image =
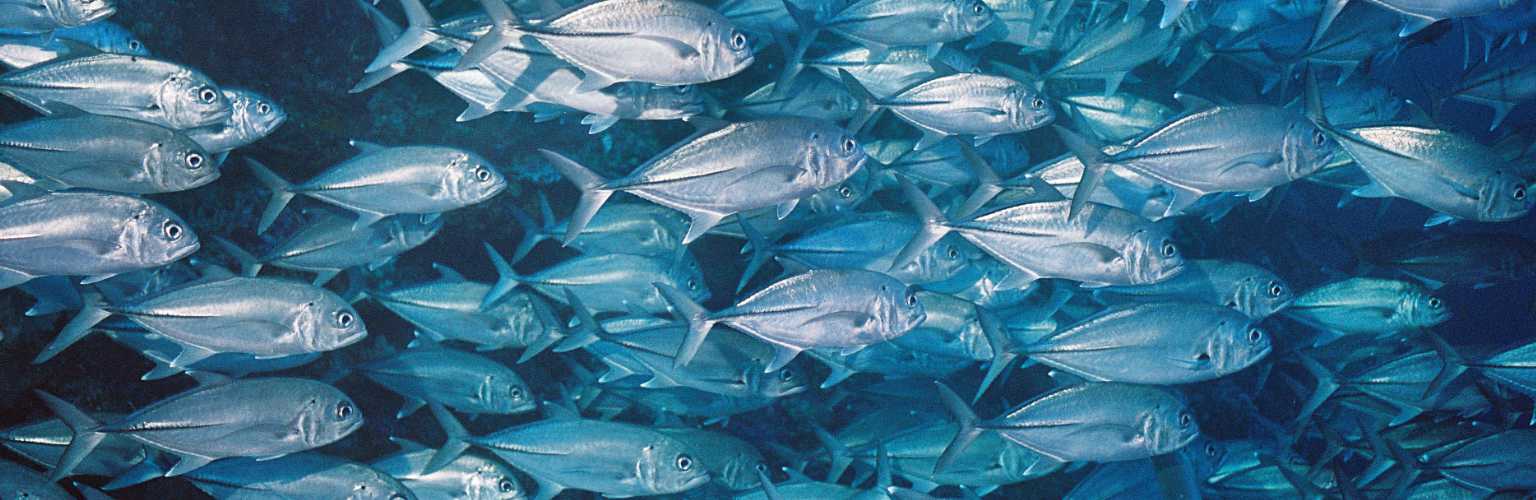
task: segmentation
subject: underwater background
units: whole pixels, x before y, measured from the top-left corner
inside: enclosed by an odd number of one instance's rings
[[[157,57],[197,67],[217,82],[257,90],[284,106],[288,121],[267,138],[235,151],[218,181],[199,190],[150,196],[183,217],[199,235],[225,237],[247,248],[265,248],[302,218],[287,217],[263,237],[253,231],[269,193],[243,166],[245,157],[258,159],[288,179],[304,179],[357,154],[349,139],[388,145],[435,144],[460,147],[484,155],[510,180],[506,191],[487,202],[443,214],[445,228],[436,237],[373,273],[379,288],[434,279],[433,264],[444,264],[477,281],[494,282],[497,273],[480,248],[486,242],[505,253],[518,246],[524,231],[511,214],[514,209],[538,214],[535,192],[547,194],[556,215],[570,214],[579,193],[534,152],[546,148],[577,158],[605,175],[621,175],[692,133],[692,126],[680,121],[622,121],[592,136],[576,115],[537,124],[527,113],[498,113],[472,121],[456,122],[465,104],[421,73],[409,72],[362,93],[350,93],[381,44],[367,18],[351,0],[118,0],[113,21],[131,30]],[[1285,196],[1239,206],[1218,223],[1182,221],[1176,236],[1186,255],[1231,258],[1273,269],[1299,291],[1364,269],[1362,254],[1376,238],[1421,232],[1428,211],[1411,203],[1359,200],[1338,208],[1339,191],[1299,181]],[[13,288],[0,293],[0,428],[52,416],[31,394],[37,388],[92,410],[128,412],[195,386],[186,376],[140,382],[152,363],[101,335],[89,337],[44,365],[30,360],[69,319],[69,314],[25,317],[33,298]],[[1455,314],[1433,330],[1452,344],[1476,352],[1536,339],[1536,280],[1527,278],[1482,289],[1452,285],[1436,292]],[[1466,47],[1460,23],[1439,23],[1403,40],[1400,56],[1364,64],[1358,73],[1395,96],[1423,103],[1458,80]],[[1283,416],[1301,405],[1306,395],[1283,390],[1256,391],[1264,398],[1233,397],[1257,381],[1252,369],[1227,378],[1183,387],[1206,438],[1241,439],[1271,432],[1251,417],[1256,412]],[[363,462],[395,450],[389,436],[406,436],[428,444],[442,442],[442,432],[426,410],[399,420],[391,418],[401,398],[362,377],[346,377],[336,383],[369,417],[360,432],[318,451]],[[720,429],[753,443],[777,443],[802,451],[818,445],[805,420],[833,428],[854,418],[861,408],[854,404],[827,404],[829,391],[813,389],[732,419]],[[1449,100],[1434,112],[1435,123],[1490,144],[1510,134],[1528,138],[1536,133],[1536,105],[1518,106],[1495,131],[1488,131],[1489,109]],[[691,245],[714,297],[704,304],[712,310],[730,305],[745,263],[738,240],[708,236]],[[977,149],[1004,177],[1067,151],[1055,134],[1042,130],[999,137]],[[1180,90],[1240,102],[1271,101],[1259,92],[1262,77],[1218,57]],[[976,406],[979,415],[996,415],[1052,385],[1038,366],[1015,373]],[[782,64],[777,50],[764,50],[745,74],[701,86],[720,102],[740,98],[776,76]],[[518,365],[515,350],[482,353],[515,368],[534,391],[546,397],[570,374],[556,356],[542,356]],[[987,498],[1060,498],[1093,468],[1084,467],[1004,487]],[[370,301],[356,303],[371,335],[398,347],[410,341],[413,326]],[[202,493],[184,481],[161,479],[110,493],[117,498],[198,498]],[[1461,223],[1434,228],[1437,233],[1496,231],[1536,239],[1536,224],[1528,218],[1499,224]],[[1127,82],[1121,89],[1169,88],[1173,71],[1152,63],[1137,69],[1138,82]],[[519,269],[540,270],[575,253],[548,243],[517,263]],[[538,418],[530,415],[479,417],[470,427],[488,431]],[[1306,327],[1278,316],[1264,323],[1276,338],[1303,337]],[[0,124],[27,120],[36,114],[20,104],[0,98]],[[431,8],[439,19],[480,9],[475,1],[448,0]],[[347,359],[370,359],[382,351],[372,338],[334,354]],[[278,374],[323,379],[332,366],[324,360]],[[1536,18],[1536,7],[1528,0],[1510,8],[1512,18],[1529,26]],[[866,203],[906,207],[897,190],[887,190]],[[1510,45],[1526,61],[1536,65],[1536,43]],[[235,267],[236,263],[206,243],[200,256]],[[970,368],[951,379],[969,388],[984,372]],[[404,19],[395,1],[384,0],[379,8],[396,19]],[[1013,49],[996,45],[978,50],[981,60]],[[710,498],[711,492],[680,493],[682,497]],[[586,498],[587,492],[567,492],[563,498]],[[102,484],[104,478],[84,478],[83,483]],[[872,383],[857,376],[846,384]]]

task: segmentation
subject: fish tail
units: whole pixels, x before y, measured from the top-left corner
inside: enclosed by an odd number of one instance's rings
[[[264,233],[275,221],[295,195],[291,190],[293,186],[265,165],[253,158],[247,158],[247,163],[258,180],[272,191],[270,199],[263,212],[257,228],[257,234]]]
[[[408,23],[406,29],[381,48],[379,53],[366,69],[364,73],[371,73],[387,69],[393,64],[438,39],[439,35],[431,31],[436,24],[430,13],[420,0],[401,0],[401,5],[406,15]],[[380,28],[380,21],[374,20],[375,27],[380,33],[381,39],[387,32]]]
[[[879,99],[875,96],[849,72],[843,69],[839,69],[840,80],[847,89],[860,103],[860,108],[856,114],[848,123],[847,129],[856,133],[873,120],[876,114],[883,108]]]
[[[784,53],[784,60],[783,70],[775,83],[772,98],[788,97],[794,79],[804,68],[803,60],[804,55],[816,38],[822,25],[813,12],[801,8],[790,0],[783,0],[783,4],[790,16],[799,27],[799,38],[791,43],[786,34],[775,32],[773,37]]]
[[[557,334],[563,324],[551,309],[547,301],[535,297],[531,304],[540,324],[545,326],[545,333],[529,344],[520,355],[517,363],[521,364],[531,359],[562,340],[561,336]]]
[[[520,261],[540,243],[548,239],[553,232],[556,222],[547,198],[543,191],[539,191],[537,195],[539,206],[541,221],[536,223],[526,212],[513,206],[510,214],[523,230],[523,237],[513,255],[512,261]]]
[[[567,225],[567,230],[562,240],[567,246],[581,232],[614,191],[605,187],[608,181],[584,166],[564,156],[549,150],[540,149],[539,152],[564,176],[577,186],[582,192],[576,209]]]
[[[468,432],[456,418],[440,404],[435,402],[428,402],[429,408],[443,430],[446,436],[445,442],[431,458],[422,471],[423,474],[428,474],[439,470],[456,459],[468,449],[469,445],[465,440],[469,438]]]
[[[901,268],[916,260],[918,256],[940,240],[951,231],[946,218],[939,209],[916,186],[906,179],[900,179],[901,186],[917,214],[922,225],[913,237],[894,259],[891,268],[893,270]]]
[[[667,284],[657,282],[652,284],[672,307],[675,313],[688,323],[688,332],[674,360],[674,367],[686,366],[697,353],[703,342],[714,325],[715,320],[711,319],[708,311],[683,292]]]
[[[1297,358],[1306,370],[1311,373],[1316,382],[1314,390],[1299,412],[1295,421],[1297,427],[1306,423],[1313,413],[1341,387],[1336,381],[1334,375],[1326,368],[1306,354],[1297,353]]]
[[[94,326],[111,315],[101,304],[102,298],[100,294],[94,291],[82,292],[82,309],[60,332],[50,344],[34,359],[33,364],[40,364],[47,361],[83,338],[91,332]]]
[[[748,240],[748,244],[746,248],[750,248],[752,254],[736,288],[736,293],[739,294],[773,254],[774,250],[770,241],[764,235],[748,222],[746,218],[738,216],[737,221]]]
[[[498,274],[498,278],[496,282],[484,297],[480,305],[481,310],[486,310],[518,286],[522,278],[504,258],[488,243],[483,243],[486,252]]]
[[[1159,29],[1168,29],[1184,12],[1192,0],[1163,0],[1164,8],[1159,24]]]
[[[504,48],[510,45],[513,39],[518,36],[517,26],[523,23],[504,0],[482,0],[481,4],[491,20],[491,29],[471,46],[461,57],[455,69],[461,71],[476,67],[487,58]]]
[[[1102,152],[1102,148],[1093,141],[1066,128],[1059,126],[1053,126],[1069,149],[1084,164],[1082,176],[1074,192],[1069,210],[1069,220],[1075,219],[1082,213],[1093,193],[1103,182],[1103,178],[1109,168],[1108,157]]]
[[[382,45],[381,50],[388,49],[393,42],[399,39],[402,33],[402,29],[386,16],[376,7],[365,0],[355,1],[371,21]],[[408,65],[400,62],[392,62],[377,70],[366,72],[362,78],[348,93],[360,93],[379,84],[408,69]]]
[[[72,440],[50,473],[50,481],[56,481],[67,476],[97,447],[107,435],[99,431],[101,424],[74,405],[42,390],[38,390],[34,393],[66,424],[73,434]]]
[[[990,385],[1000,378],[1019,356],[1017,347],[1004,330],[1002,324],[995,314],[982,308],[977,308],[978,320],[982,330],[991,348],[993,355],[989,368],[972,401],[973,405],[986,392]]]
[[[824,481],[831,482],[837,482],[853,462],[853,456],[849,449],[824,428],[813,421],[810,425],[817,439],[825,449],[829,457],[829,470]]]
[[[973,145],[964,141],[958,141],[959,147],[967,163],[971,167],[973,174],[976,178],[977,186],[955,213],[960,217],[968,217],[994,198],[1003,191],[1000,178],[985,159],[980,156]]]
[[[213,236],[212,239],[227,253],[239,263],[242,276],[251,277],[255,277],[260,271],[263,265],[259,259],[233,242],[225,238],[218,236]]]
[[[982,429],[978,427],[976,415],[957,393],[941,382],[935,382],[936,386],[942,402],[959,426],[957,434],[947,446],[936,462],[934,468],[934,472],[938,473],[946,469],[953,464],[970,444],[981,435]]]
[[[601,326],[594,318],[591,312],[569,288],[565,288],[564,293],[568,304],[573,311],[575,317],[579,323],[579,327],[573,331],[554,348],[554,352],[566,352],[577,349],[595,342],[600,338]]]

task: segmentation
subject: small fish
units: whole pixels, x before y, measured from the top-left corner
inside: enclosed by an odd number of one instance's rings
[[[49,62],[0,76],[0,93],[13,98],[47,116],[83,112],[140,120],[179,130],[215,125],[228,120],[232,112],[230,103],[216,83],[196,69],[179,64],[137,56],[117,54],[99,54]]]
[[[303,183],[291,184],[254,159],[249,160],[249,165],[257,176],[273,193],[257,227],[257,233],[265,233],[294,196],[303,195],[355,212],[357,216],[354,226],[360,229],[393,214],[436,214],[486,201],[506,189],[507,181],[495,166],[479,155],[462,149],[440,146],[412,146],[386,147],[353,140],[353,145],[363,152],[359,155],[332,167]]]
[[[977,147],[999,135],[1029,131],[1048,125],[1055,119],[1055,110],[1046,102],[1044,95],[1031,86],[1007,77],[977,73],[958,73],[931,79],[884,98],[878,98],[863,88],[851,74],[842,72],[842,82],[865,104],[865,116],[879,109],[888,109],[904,121],[919,129],[923,135],[914,146],[914,150],[924,150],[951,135],[970,136]],[[867,117],[854,118],[849,128],[860,129]]]
[[[1513,170],[1492,150],[1464,136],[1442,129],[1405,125],[1386,125],[1354,128],[1347,131],[1333,131],[1342,146],[1373,182],[1350,193],[1354,196],[1368,198],[1394,197],[1407,199],[1436,211],[1436,215],[1424,223],[1426,227],[1459,219],[1489,222],[1507,221],[1522,218],[1530,212],[1536,199],[1528,193],[1527,182],[1514,174]]]
[[[434,281],[398,286],[394,288],[368,291],[367,295],[379,304],[412,324],[419,335],[436,342],[454,340],[474,344],[480,352],[506,348],[526,348],[522,359],[529,358],[563,338],[562,323],[555,317],[550,305],[535,292],[510,293],[487,308],[480,306],[493,285],[468,280],[451,268],[439,264],[434,266],[441,276]]]
[[[825,29],[867,48],[871,54],[871,59],[880,60],[894,47],[922,46],[931,55],[938,52],[940,45],[969,37],[989,26],[996,19],[989,5],[981,0],[925,0],[917,1],[883,0],[857,0],[826,19],[813,19],[812,15],[797,8],[791,11],[804,32],[813,33],[817,29]]]
[[[522,500],[527,498],[527,493],[510,467],[497,459],[485,457],[477,453],[464,453],[439,470],[426,473],[425,467],[435,451],[415,442],[399,438],[390,439],[403,448],[398,452],[373,461],[370,466],[394,477],[423,500]]]
[[[1202,259],[1185,260],[1186,269],[1174,277],[1157,284],[1128,287],[1107,287],[1095,291],[1095,296],[1112,300],[1153,301],[1183,300],[1223,306],[1237,310],[1256,320],[1265,318],[1286,308],[1295,297],[1287,282],[1271,271],[1255,265],[1233,261]]]
[[[184,191],[206,185],[218,179],[220,173],[208,151],[184,134],[152,123],[108,116],[78,115],[65,117],[34,119],[0,129],[0,159],[37,180],[36,185],[52,189],[82,188],[131,194],[151,194]]]
[[[216,498],[272,497],[344,498],[358,500],[416,500],[417,496],[400,481],[381,471],[370,466],[315,452],[306,452],[269,460],[246,458],[233,458],[219,461],[181,475],[198,488]]]
[[[443,220],[435,214],[424,215],[406,214],[387,217],[379,222],[362,228],[355,227],[354,218],[329,212],[302,226],[299,230],[259,257],[250,254],[227,240],[220,238],[214,240],[241,263],[242,275],[255,277],[265,265],[291,270],[317,273],[312,283],[318,286],[324,285],[343,270],[365,265],[371,269],[380,267],[406,252],[422,245],[436,236],[443,226]]]
[[[532,391],[524,380],[513,370],[497,362],[482,356],[434,345],[419,345],[410,349],[359,365],[354,370],[407,399],[404,406],[395,417],[402,418],[413,413],[430,401],[462,412],[474,414],[514,414],[532,411],[536,406]]]
[[[117,9],[113,0],[21,0],[0,5],[0,32],[23,34],[46,33],[61,29],[83,26],[109,17],[116,13]]]
[[[1451,312],[1442,299],[1431,295],[1429,291],[1413,283],[1396,280],[1359,277],[1328,283],[1309,290],[1297,297],[1286,311],[1287,315],[1334,335],[1369,334],[1380,334],[1433,327],[1450,319]],[[1326,337],[1318,342],[1331,340]]]
[[[255,91],[237,88],[224,88],[223,92],[226,99],[230,102],[232,111],[228,119],[217,125],[189,130],[185,132],[196,142],[212,153],[226,153],[234,149],[248,145],[266,137],[286,121],[288,115],[285,110],[273,100]]]
[[[498,280],[481,302],[482,307],[488,307],[520,285],[528,286],[558,302],[567,301],[566,290],[595,310],[601,312],[643,311],[650,313],[665,312],[667,304],[662,295],[646,284],[661,283],[684,290],[689,298],[696,301],[708,300],[711,295],[698,262],[686,253],[678,259],[620,253],[596,255],[582,255],[528,275],[519,274],[488,243],[484,245],[498,273]]]
[[[77,27],[56,30],[50,33],[27,36],[15,36],[0,38],[0,63],[15,69],[22,69],[55,60],[92,54],[92,51],[150,57],[149,50],[127,29],[115,23],[103,20]]]

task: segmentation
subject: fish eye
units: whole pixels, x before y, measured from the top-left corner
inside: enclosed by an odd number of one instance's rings
[[[1178,419],[1178,423],[1180,427],[1185,428],[1190,427],[1193,423],[1192,417],[1189,413],[1185,412],[1180,412]]]
[[[918,300],[914,292],[908,292],[905,301],[908,306],[914,307],[918,304]]]
[[[983,3],[978,1],[973,4],[971,10],[975,15],[982,15],[986,12],[986,7]]]
[[[1177,253],[1177,248],[1173,243],[1165,241],[1162,246],[1162,254],[1166,257],[1170,258],[1175,256]]]
[[[694,464],[693,459],[688,455],[684,454],[676,457],[675,464],[680,471],[690,471]]]
[[[334,414],[338,420],[346,420],[351,416],[354,410],[352,406],[349,402],[343,401],[336,406]]]
[[[795,374],[791,370],[785,369],[781,369],[779,377],[781,381],[788,382],[795,378]]]
[[[696,279],[689,278],[686,283],[687,288],[691,290],[698,290],[698,284]]]
[[[502,478],[497,484],[498,490],[504,493],[510,493],[515,490],[516,486],[511,480],[506,478]]]
[[[847,186],[842,186],[838,188],[837,192],[840,197],[844,199],[849,199],[853,197],[853,192],[851,188]]]
[[[127,47],[131,50],[136,51],[142,49],[142,44],[137,40],[128,40]]]
[[[338,327],[343,328],[348,328],[354,324],[355,318],[352,313],[345,311],[341,311],[336,314],[335,321]]]
[[[203,88],[199,93],[199,98],[202,102],[207,103],[213,103],[217,98],[217,94],[214,90],[207,88]]]
[[[842,150],[844,154],[849,154],[853,153],[857,145],[856,141],[850,137],[845,137],[841,144]]]
[[[1321,147],[1326,144],[1327,138],[1325,134],[1320,130],[1314,130],[1313,138],[1313,142],[1316,147]]]
[[[1248,331],[1248,341],[1252,344],[1256,344],[1263,340],[1263,331],[1257,328],[1253,328]]]
[[[188,168],[193,169],[199,169],[204,163],[204,158],[201,154],[193,153],[186,156],[184,160]]]
[[[180,225],[174,222],[167,220],[162,224],[162,233],[168,240],[173,241],[179,240],[182,237],[184,230]]]
[[[733,47],[738,50],[745,49],[747,46],[747,39],[745,35],[739,32],[735,32],[731,37],[731,43]]]
[[[1045,106],[1045,102],[1042,98],[1037,96],[1031,99],[1030,103],[1030,107],[1035,110],[1042,110]]]
[[[1207,444],[1204,449],[1206,456],[1210,458],[1215,458],[1219,455],[1219,451],[1215,444]]]
[[[959,257],[959,250],[955,247],[952,246],[947,249],[946,256],[950,259],[955,259]]]
[[[271,108],[268,104],[264,103],[260,103],[257,107],[257,112],[260,114],[267,114],[271,112]]]
[[[524,398],[524,390],[520,387],[512,387],[509,392],[510,397],[515,400],[520,400]]]
[[[1523,186],[1516,186],[1512,194],[1514,200],[1519,201],[1523,201],[1526,197],[1526,188]]]
[[[766,473],[767,473],[768,469],[767,465],[762,463],[759,463],[753,468],[759,472]]]
[[[1268,292],[1271,297],[1277,297],[1281,296],[1284,291],[1283,287],[1279,283],[1271,282],[1268,289]]]
[[[407,500],[407,497],[399,493],[395,493],[390,496],[390,500]]]
[[[492,176],[489,170],[483,167],[477,167],[474,172],[475,178],[481,182],[486,182],[491,180]]]
[[[1428,306],[1433,309],[1437,309],[1441,308],[1443,304],[1441,300],[1437,298],[1430,298],[1428,301]]]

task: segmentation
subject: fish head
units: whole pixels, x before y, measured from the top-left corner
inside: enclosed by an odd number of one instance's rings
[[[691,298],[696,302],[707,302],[711,296],[711,292],[708,287],[702,269],[697,260],[686,254],[682,257],[677,259],[669,271],[669,273],[679,289],[683,290]]]
[[[958,34],[970,35],[978,33],[990,26],[997,18],[992,8],[982,0],[945,0],[944,5],[944,17],[953,31]]]
[[[1239,310],[1251,318],[1259,319],[1267,317],[1287,307],[1295,297],[1291,288],[1282,278],[1267,272],[1260,272],[1239,281],[1226,306]]]
[[[286,111],[273,100],[259,93],[245,89],[223,89],[224,96],[231,103],[232,115],[231,123],[243,145],[264,138],[286,121],[287,117]]]
[[[1226,442],[1211,439],[1201,436],[1193,441],[1181,451],[1193,468],[1194,477],[1201,482],[1212,476],[1228,451],[1228,447]]]
[[[309,329],[301,327],[305,348],[313,352],[325,352],[348,346],[361,340],[368,334],[361,317],[349,303],[335,294],[322,288],[315,287],[312,297],[300,307],[296,324],[308,325]]]
[[[1303,117],[1297,116],[1291,122],[1283,142],[1287,178],[1294,180],[1301,179],[1321,170],[1332,162],[1335,154],[1342,149],[1333,136],[1327,133],[1311,121]]]
[[[1185,269],[1185,261],[1181,251],[1166,231],[1160,230],[1140,229],[1133,232],[1126,255],[1130,256],[1130,281],[1134,284],[1152,284],[1161,282],[1174,276]]]
[[[127,29],[120,25],[107,21],[93,22],[88,26],[79,29],[88,30],[85,39],[93,47],[103,52],[126,55],[143,56],[149,56],[150,53],[146,46]]]
[[[1524,179],[1501,171],[1497,171],[1484,178],[1478,192],[1478,213],[1480,220],[1489,222],[1514,220],[1525,216],[1531,211],[1533,203],[1536,199],[1531,196],[1530,187]]]
[[[43,4],[51,18],[61,27],[72,27],[81,26],[104,19],[113,15],[116,11],[115,3],[111,0],[43,0]]]
[[[157,267],[169,264],[195,253],[200,247],[199,239],[186,222],[166,208],[154,202],[139,200],[141,204],[123,225],[119,237],[119,247],[127,250],[136,262],[145,268]]]
[[[522,486],[515,478],[509,467],[496,460],[478,460],[479,464],[472,473],[463,475],[463,491],[467,493],[469,498],[480,499],[513,500],[526,498],[527,493]]]
[[[866,163],[868,156],[853,134],[833,124],[819,120],[806,120],[812,122],[820,122],[805,128],[808,148],[808,153],[805,158],[807,168],[814,173],[812,181],[817,188],[832,186],[846,181]]]
[[[1032,130],[1052,123],[1056,117],[1056,112],[1053,106],[1048,102],[1043,93],[1024,83],[1019,83],[1012,86],[1006,94],[1001,108],[1008,117],[1010,127],[1019,131]]]
[[[297,417],[297,426],[303,442],[312,447],[318,447],[338,441],[359,429],[363,423],[363,416],[358,406],[348,395],[331,386],[315,382],[318,388],[300,396],[307,398]]]
[[[1152,455],[1160,455],[1175,451],[1187,445],[1200,435],[1199,428],[1190,409],[1178,397],[1158,389],[1161,395],[1148,401],[1150,405],[1141,416],[1141,433],[1145,440],[1148,452]]]
[[[664,494],[684,491],[701,485],[710,481],[710,475],[702,464],[695,458],[695,454],[679,441],[669,437],[660,437],[642,449],[636,468],[643,486],[656,494]]]
[[[1236,317],[1220,321],[1206,339],[1206,344],[1201,355],[1210,361],[1213,372],[1219,375],[1223,375],[1239,371],[1266,357],[1272,350],[1271,336],[1254,322],[1233,311],[1226,311]]]
[[[639,120],[678,120],[701,114],[706,110],[704,93],[695,85],[663,86],[641,84],[630,97],[620,99],[627,99],[631,102],[620,104],[631,106],[638,111]]]
[[[461,150],[451,150],[443,159],[447,183],[453,200],[462,206],[477,204],[496,196],[507,187],[508,182],[498,169],[486,159],[475,153]]]
[[[826,189],[817,192],[805,198],[802,202],[812,214],[829,215],[841,214],[850,212],[866,199],[871,194],[868,170],[860,169],[844,181]]]
[[[1451,313],[1443,300],[1416,286],[1412,286],[1410,290],[1406,291],[1400,298],[1396,308],[1396,315],[1404,320],[1410,325],[1418,327],[1428,327],[1440,324],[1450,319]]]
[[[808,389],[808,377],[801,367],[793,363],[775,371],[764,373],[759,369],[752,368],[747,375],[751,385],[757,394],[767,398],[778,398],[800,393]]]
[[[180,130],[211,126],[226,125],[233,113],[231,103],[220,88],[207,77],[193,70],[188,69],[173,73],[162,83],[156,99],[170,127]]]
[[[754,63],[755,57],[750,39],[746,33],[724,17],[720,17],[706,25],[700,34],[701,38],[697,46],[701,48],[705,70],[704,81],[718,81],[739,73]]]
[[[151,178],[157,192],[174,192],[187,190],[202,186],[212,182],[220,176],[220,172],[209,154],[201,145],[179,132],[166,130],[167,134],[159,141],[151,144],[141,156],[142,170]]]
[[[416,500],[416,495],[396,479],[371,467],[358,465],[353,468],[351,493],[345,498],[349,500]]]
[[[499,376],[492,374],[488,374],[483,377],[479,386],[476,391],[476,397],[485,407],[493,409],[497,414],[515,414],[528,412],[537,408],[537,404],[530,389],[524,380],[515,376]]]
[[[918,297],[916,288],[908,286],[896,286],[900,283],[891,278],[894,283],[890,287],[897,295],[892,298],[891,317],[888,323],[890,327],[886,334],[887,340],[899,337],[917,328],[927,319],[926,310]]]

